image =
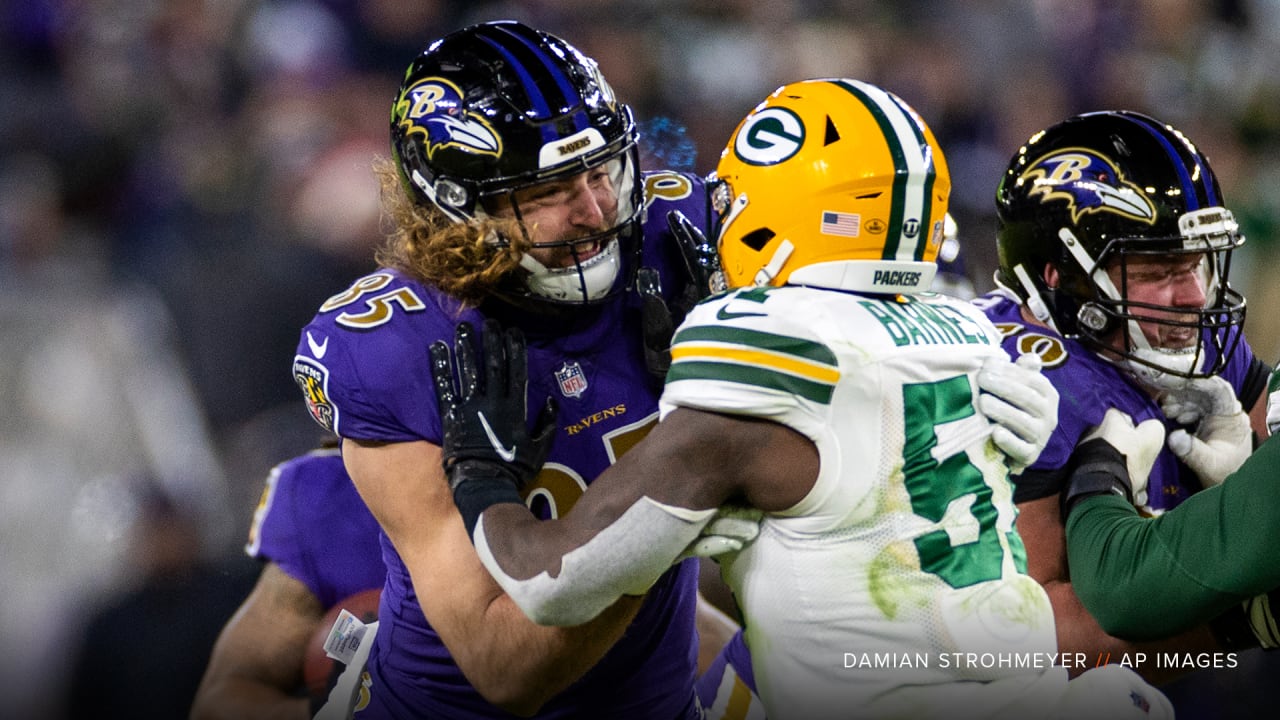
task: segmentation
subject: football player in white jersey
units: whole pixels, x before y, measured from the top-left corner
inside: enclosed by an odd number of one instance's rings
[[[1043,589],[1028,574],[1008,476],[1036,458],[1053,428],[1057,398],[1035,366],[1014,365],[1001,350],[999,334],[977,307],[931,292],[951,183],[943,153],[923,120],[897,96],[864,82],[834,79],[793,83],[777,89],[739,124],[716,169],[722,188],[718,250],[731,291],[710,297],[694,309],[675,334],[658,427],[592,484],[572,511],[554,522],[538,522],[519,501],[520,465],[537,465],[544,429],[525,421],[523,341],[518,333],[486,326],[482,362],[464,333],[451,354],[440,342],[431,351],[445,429],[444,460],[457,503],[483,564],[529,616],[541,624],[570,625],[586,622],[621,595],[643,593],[725,505],[742,504],[764,511],[758,538],[720,563],[739,604],[757,690],[770,718],[902,717],[1169,716],[1167,699],[1126,668],[1107,666],[1070,683],[1056,648],[1053,612]]]

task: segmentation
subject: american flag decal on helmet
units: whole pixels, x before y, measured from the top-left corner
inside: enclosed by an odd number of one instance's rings
[[[851,237],[859,237],[862,217],[858,214],[829,211],[823,211],[821,217],[820,232],[824,234]]]

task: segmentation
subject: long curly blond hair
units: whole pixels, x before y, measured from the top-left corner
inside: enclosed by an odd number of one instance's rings
[[[376,261],[381,265],[402,271],[427,284],[435,287],[467,305],[475,306],[518,270],[520,258],[529,245],[524,233],[514,219],[487,219],[464,223],[455,223],[438,209],[415,203],[402,183],[394,161],[380,156],[372,165],[381,189],[381,203],[385,221],[390,223],[386,240],[375,254]],[[496,245],[486,239],[496,235],[507,241]]]

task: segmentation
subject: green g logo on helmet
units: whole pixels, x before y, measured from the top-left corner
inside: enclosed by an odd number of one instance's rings
[[[737,134],[733,145],[735,155],[744,162],[753,165],[764,166],[778,164],[794,156],[803,146],[805,135],[804,124],[796,113],[786,108],[778,107],[769,107],[750,115],[744,120],[742,128]]]

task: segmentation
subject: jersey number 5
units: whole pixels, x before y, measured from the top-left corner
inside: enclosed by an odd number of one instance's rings
[[[915,539],[922,570],[937,575],[955,589],[1001,578],[1006,552],[1012,553],[1015,568],[1026,572],[1025,550],[1020,539],[1013,531],[1002,532],[996,527],[999,513],[992,499],[993,493],[981,470],[973,465],[967,453],[961,450],[937,459],[934,450],[939,445],[938,426],[975,416],[971,386],[967,377],[962,375],[935,382],[905,385],[903,389],[905,436],[904,453],[904,480],[914,513],[932,522],[944,522],[951,530],[933,530]],[[972,531],[976,520],[976,538]]]

